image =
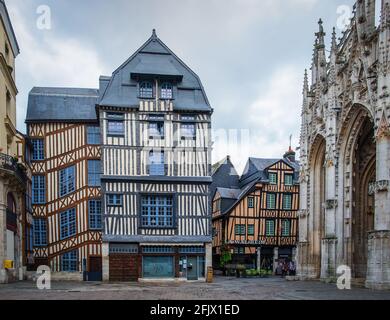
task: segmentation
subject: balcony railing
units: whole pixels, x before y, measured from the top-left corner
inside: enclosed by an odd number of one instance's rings
[[[22,167],[17,161],[17,160],[10,156],[2,153],[0,153],[0,170],[2,169],[4,170],[11,171],[16,177],[20,182],[21,184],[25,185],[27,181],[27,176],[25,171]]]

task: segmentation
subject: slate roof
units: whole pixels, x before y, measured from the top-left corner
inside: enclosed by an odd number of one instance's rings
[[[68,88],[60,88],[34,87],[29,94],[26,121],[26,123],[37,122],[54,122],[58,121],[77,122],[93,122],[97,120],[97,116],[95,107],[98,101],[99,93],[98,89]]]
[[[174,82],[174,99],[173,101],[174,109],[180,111],[197,111],[208,112],[212,111],[203,86],[198,76],[179,58],[158,38],[154,30],[152,36],[126,61],[117,69],[113,72],[108,84],[102,83],[99,105],[104,106],[135,108],[139,108],[138,85],[138,79],[146,78],[151,76],[169,80]]]
[[[218,187],[217,190],[218,193],[220,194],[221,198],[228,199],[238,199],[240,194],[242,193],[241,189],[231,189]]]

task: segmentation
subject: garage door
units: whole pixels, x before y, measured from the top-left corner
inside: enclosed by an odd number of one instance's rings
[[[143,256],[143,278],[174,278],[174,258],[171,256],[155,256],[151,257]]]
[[[125,282],[134,281],[138,281],[139,276],[138,273],[138,267],[139,255],[131,254],[109,254],[109,281],[121,281]]]

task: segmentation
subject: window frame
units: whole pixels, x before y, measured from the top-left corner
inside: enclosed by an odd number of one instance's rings
[[[291,220],[287,219],[283,219],[281,222],[281,236],[284,237],[290,237],[291,235],[291,226],[292,228]],[[288,233],[285,233],[286,229],[285,230],[285,225],[286,221],[288,224]]]
[[[58,188],[59,196],[60,198],[65,197],[71,194],[76,191],[76,165],[71,165],[58,171],[58,184],[59,190]],[[66,183],[65,189],[66,189],[65,193],[61,193],[63,192],[62,188],[64,183],[65,185]],[[72,176],[68,173],[68,169],[73,171],[73,176]],[[62,176],[62,172],[66,177],[64,182]],[[72,185],[72,188],[70,188],[70,185]]]
[[[87,161],[87,166],[88,166],[87,170],[88,178],[88,186],[95,187],[100,187],[101,185],[101,160],[95,159],[91,159]],[[90,170],[92,170],[93,169],[92,173]]]
[[[98,199],[92,199],[88,201],[88,217],[89,229],[92,230],[102,230],[102,201]],[[94,204],[93,206],[91,205]],[[92,211],[93,208],[93,213]]]
[[[164,116],[160,116],[156,115],[154,116],[150,115],[148,121],[148,132],[149,138],[153,139],[154,138],[164,139],[165,137],[165,120]],[[151,127],[153,124],[157,126],[157,128],[153,129]],[[156,130],[155,133],[152,133],[151,130]],[[160,125],[160,129],[159,127]]]
[[[164,81],[166,82],[161,83],[160,88],[160,99],[163,100],[173,100],[173,84],[170,82]],[[165,88],[163,87],[167,85],[171,86],[170,87],[170,90],[169,88]],[[169,91],[170,93],[170,95],[166,95]]]
[[[277,206],[277,194],[275,193],[270,192],[266,194],[266,209],[269,210],[276,210]],[[274,207],[270,207],[269,204],[270,204],[269,200],[269,196],[270,197],[273,196],[274,196],[274,203],[273,201]]]
[[[255,197],[253,196],[248,196],[248,209],[254,209],[255,207]]]
[[[266,219],[265,228],[266,230],[265,231],[266,237],[274,237],[276,236],[276,232],[275,228],[276,226],[275,219]],[[269,232],[269,227],[268,223],[272,223],[273,226],[272,231],[273,229],[272,234],[269,233],[268,230]]]
[[[247,227],[247,235],[250,236],[254,236],[255,234],[255,225],[253,224],[248,224]]]
[[[106,201],[107,207],[122,207],[123,205],[123,194],[113,193],[107,193],[106,196]],[[116,198],[118,200],[119,198],[119,202],[115,201],[111,201],[110,198],[111,197]]]
[[[70,251],[65,253],[61,255],[61,271],[64,272],[74,273],[79,271],[78,251],[77,249]],[[67,261],[68,265],[72,267],[71,263],[74,263],[75,268],[73,269],[74,268],[65,269],[64,266],[64,262]],[[69,254],[69,258],[68,256]]]
[[[147,80],[145,80],[139,83],[139,88],[138,92],[140,100],[141,99],[154,99],[155,97],[155,90],[154,86],[153,81]],[[147,84],[151,86],[149,88],[145,88],[142,86]],[[151,96],[150,94],[151,91]]]
[[[88,125],[86,129],[86,137],[87,141],[85,142],[89,145],[100,145],[101,143],[100,127],[96,125],[92,126],[93,125]],[[93,129],[98,131],[91,132],[89,131]],[[98,138],[97,139],[97,140],[94,139]]]
[[[125,115],[122,113],[109,112],[108,114],[107,112],[107,136],[114,137],[123,137],[125,134]],[[115,131],[110,130],[110,124],[114,124],[112,123],[116,124],[120,123],[121,125],[121,130],[113,130]]]
[[[140,208],[139,213],[140,211],[139,227],[142,229],[176,229],[176,200],[174,195],[170,194],[140,194],[140,202],[139,204]],[[155,223],[152,225],[151,221],[154,216],[155,218]],[[165,199],[163,203],[159,203],[160,199]],[[144,209],[146,208],[147,212],[146,215]],[[147,203],[143,202],[147,198]],[[163,220],[163,223],[160,223],[160,220]],[[154,199],[154,204],[152,200],[152,199]],[[147,223],[144,222],[147,220]]]
[[[41,205],[46,203],[46,176],[44,175],[32,175],[32,183],[31,187],[32,189],[31,194],[32,192],[31,203],[33,205]],[[43,181],[38,181],[39,186],[37,187],[39,188],[35,188],[35,180],[38,178]],[[35,196],[35,192],[38,192],[38,199],[39,197],[38,201]],[[43,182],[43,188],[42,185],[41,185]],[[44,192],[43,193],[43,194],[40,193]],[[40,200],[43,199],[42,201]]]
[[[36,247],[43,247],[47,246],[47,220],[42,218],[34,218],[33,221],[33,246]],[[40,222],[39,223],[39,224],[36,223]],[[31,237],[30,240],[31,242]]]
[[[269,172],[269,181],[270,185],[277,185],[278,183],[278,173],[273,172]],[[275,178],[275,180],[271,180],[271,176],[274,176]]]
[[[293,186],[294,175],[290,173],[285,173],[284,176],[284,182],[285,186]],[[291,183],[287,183],[286,177],[292,178],[291,179]]]
[[[246,232],[247,228],[245,224],[235,224],[235,236],[246,236]]]
[[[148,165],[148,172],[149,176],[166,176],[167,174],[166,170],[165,157],[165,152],[163,151],[156,151],[152,150],[149,152]],[[152,160],[158,158],[154,156],[156,155],[154,154],[160,154],[160,160],[162,160],[162,163],[152,163]],[[154,170],[152,173],[152,169]],[[162,174],[160,173],[163,172]]]
[[[293,195],[291,194],[283,194],[282,207],[283,210],[288,211],[289,211],[293,209],[293,204],[292,206],[293,200]],[[285,202],[288,198],[290,199],[289,206],[290,207],[286,207],[286,202]]]
[[[77,233],[77,217],[76,208],[71,208],[67,210],[60,213],[60,240],[63,240],[68,239],[76,235]],[[65,235],[64,232],[66,229],[67,233]],[[65,220],[63,217],[66,216]]]
[[[30,140],[33,147],[32,157],[32,161],[41,161],[45,160],[45,147],[44,149],[45,143],[44,138],[34,138]],[[38,148],[35,148],[38,146],[36,145],[37,143],[39,142]]]

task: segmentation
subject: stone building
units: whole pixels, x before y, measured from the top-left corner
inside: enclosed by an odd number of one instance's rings
[[[390,0],[381,0],[381,19],[376,25],[375,16],[375,0],[360,0],[355,4],[353,20],[338,42],[333,31],[329,59],[326,55],[325,36],[322,21],[319,21],[319,30],[316,35],[312,65],[311,86],[306,72],[304,81],[301,138],[301,168],[300,180],[301,186],[300,217],[298,256],[298,274],[303,278],[334,279],[337,275],[337,267],[345,265],[351,268],[353,278],[371,288],[386,289],[390,288],[390,132],[389,124],[390,118]]]
[[[24,266],[27,261],[25,254],[27,254],[24,246],[30,235],[26,234],[26,230],[31,231],[24,223],[26,219],[31,222],[31,215],[26,217],[26,210],[28,199],[28,186],[30,182],[27,171],[28,167],[24,163],[26,159],[25,137],[16,130],[16,96],[18,92],[15,82],[15,59],[19,53],[19,48],[4,1],[0,0],[0,120],[0,240],[0,284],[15,280],[23,279],[26,270]]]

